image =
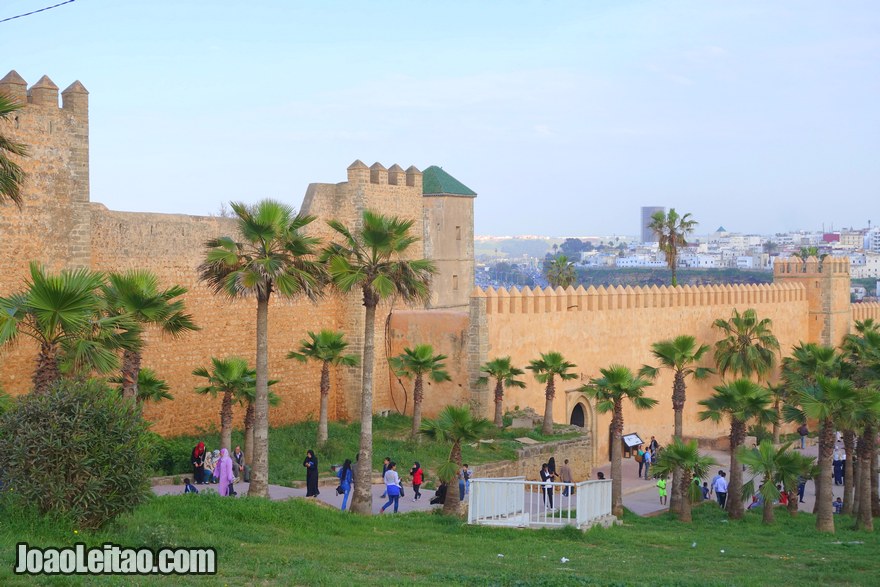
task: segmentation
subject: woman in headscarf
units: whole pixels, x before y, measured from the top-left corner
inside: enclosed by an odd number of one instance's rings
[[[306,469],[307,492],[306,497],[316,497],[319,495],[318,486],[318,461],[313,451],[310,449],[306,452],[306,457],[302,464]]]
[[[221,496],[226,496],[235,495],[233,484],[234,474],[233,476],[232,458],[230,457],[226,448],[222,448],[220,452],[220,456],[218,461],[215,465],[215,471],[219,479],[219,486],[218,491]]]
[[[421,497],[420,488],[423,482],[423,471],[418,461],[415,461],[413,466],[410,471],[410,474],[412,478],[412,485],[414,493],[413,501],[417,501]]]
[[[351,459],[346,459],[342,467],[337,474],[340,481],[340,487],[342,488],[344,496],[340,510],[345,511],[353,480],[353,476],[351,468]]]
[[[214,466],[215,465],[213,453],[209,451],[206,451],[204,459],[204,481],[206,484],[210,484],[214,482],[213,476]]]
[[[193,467],[193,479],[196,484],[204,484],[204,468],[205,446],[203,442],[199,442],[193,449],[191,459]]]

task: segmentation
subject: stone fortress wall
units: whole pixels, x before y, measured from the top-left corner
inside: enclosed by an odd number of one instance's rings
[[[609,415],[597,415],[591,403],[575,389],[604,367],[616,362],[634,369],[651,362],[651,342],[687,333],[708,344],[718,339],[711,321],[754,306],[761,317],[770,317],[784,352],[801,340],[837,345],[855,320],[880,319],[880,304],[849,304],[849,265],[845,259],[776,264],[773,285],[639,288],[473,290],[473,199],[446,194],[423,194],[421,171],[353,162],[343,183],[309,185],[300,209],[319,218],[307,230],[326,241],[334,236],[325,221],[331,217],[355,227],[364,208],[413,219],[419,242],[409,254],[433,259],[439,269],[426,307],[407,307],[398,302],[383,303],[377,311],[374,411],[411,410],[411,381],[398,382],[388,369],[386,358],[420,342],[433,344],[437,352],[445,354],[453,381],[426,387],[425,416],[434,416],[444,405],[468,403],[489,417],[492,413],[491,390],[475,385],[480,363],[507,354],[522,368],[542,351],[558,350],[579,367],[580,379],[558,387],[553,419],[566,424],[581,417],[592,438],[593,459],[607,460]],[[30,148],[31,157],[21,162],[28,175],[21,212],[11,205],[0,207],[0,296],[22,289],[30,259],[56,270],[71,266],[107,271],[141,267],[155,271],[163,285],[180,284],[190,289],[185,301],[203,330],[175,341],[150,332],[143,362],[168,381],[176,399],[145,410],[156,431],[168,435],[188,433],[217,421],[220,402],[195,395],[192,368],[209,364],[211,356],[239,355],[254,361],[255,305],[252,300],[231,301],[215,296],[196,279],[207,238],[233,233],[234,222],[226,218],[112,211],[88,198],[88,93],[78,81],[63,91],[59,109],[57,87],[46,76],[30,87],[13,71],[0,81],[0,90],[27,104],[1,131]],[[362,351],[364,310],[359,295],[329,295],[317,303],[273,299],[270,309],[270,370],[283,404],[270,412],[272,425],[300,421],[318,414],[319,366],[299,364],[283,358],[310,329],[333,328],[345,331],[354,352]],[[667,442],[672,433],[671,374],[664,372],[647,392],[661,403],[648,413],[625,409],[626,429]],[[0,351],[0,385],[12,394],[27,392],[37,350],[29,340]],[[359,416],[360,368],[339,368],[333,372],[330,418],[349,420]],[[708,396],[719,379],[689,384],[685,424],[688,435],[716,437],[726,434],[725,427],[698,421],[696,402]],[[543,390],[527,372],[525,390],[508,390],[505,405],[544,409]]]

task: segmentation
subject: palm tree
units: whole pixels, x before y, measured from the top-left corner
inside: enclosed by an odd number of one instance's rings
[[[404,348],[404,352],[396,357],[389,358],[389,362],[392,369],[398,377],[406,377],[414,379],[413,400],[412,438],[416,438],[421,426],[421,413],[424,394],[424,378],[427,374],[429,379],[437,383],[451,380],[443,362],[448,356],[441,354],[434,355],[433,346],[422,344],[412,348]]]
[[[547,265],[545,271],[545,275],[548,281],[553,288],[560,287],[565,288],[574,285],[576,278],[576,273],[574,265],[565,255],[556,255]]]
[[[510,387],[525,388],[525,382],[516,378],[524,374],[524,370],[514,367],[511,363],[511,356],[499,357],[482,365],[480,371],[486,374],[477,379],[477,385],[488,385],[490,377],[495,380],[494,399],[495,403],[494,424],[499,428],[503,426],[503,405],[504,387]]]
[[[782,485],[784,491],[791,495],[793,487],[796,491],[798,477],[802,474],[803,468],[802,461],[803,455],[795,451],[790,450],[791,442],[778,448],[769,439],[764,439],[756,448],[739,447],[737,455],[739,461],[746,466],[753,477],[743,487],[743,492],[745,496],[753,495],[755,491],[754,483],[755,477],[761,477],[763,482],[758,490],[763,497],[763,523],[771,525],[774,521],[774,502],[780,499],[781,492],[777,489],[777,485]]]
[[[873,531],[872,494],[872,479],[871,464],[876,459],[875,450],[876,431],[880,420],[880,390],[872,388],[858,390],[856,399],[843,417],[853,430],[859,432],[857,462],[860,470],[857,482],[853,483],[852,478],[845,482],[855,485],[855,492],[846,492],[844,499],[844,508],[850,507],[848,513],[856,513],[856,527],[868,531]],[[848,474],[853,467],[853,453],[848,451],[849,462],[847,466]],[[852,506],[857,491],[859,507],[856,511]]]
[[[76,371],[83,372],[93,369],[104,372],[117,368],[118,360],[115,351],[119,343],[118,329],[128,324],[128,316],[105,317],[100,315],[103,306],[98,291],[104,280],[103,275],[86,269],[66,270],[56,275],[47,274],[36,262],[30,263],[30,278],[26,283],[26,290],[0,299],[0,344],[14,342],[21,334],[34,339],[39,346],[37,366],[33,376],[34,393],[44,394],[53,382],[61,378],[61,359],[66,359]]]
[[[364,308],[364,336],[362,364],[361,421],[360,451],[356,478],[369,479],[372,475],[372,434],[373,380],[375,349],[375,323],[376,309],[380,301],[392,297],[399,297],[405,302],[425,302],[429,297],[430,277],[437,271],[432,262],[426,259],[406,260],[402,258],[418,239],[410,233],[414,220],[390,217],[368,210],[363,212],[360,225],[353,231],[337,220],[327,222],[343,241],[328,246],[322,255],[334,284],[340,291],[347,293],[357,289],[361,290]],[[351,510],[357,513],[370,514],[372,509],[370,484],[356,482]]]
[[[726,416],[730,421],[730,480],[728,489],[727,508],[732,519],[740,519],[743,514],[742,479],[742,470],[737,457],[737,450],[744,442],[748,423],[754,420],[760,423],[771,422],[777,417],[771,407],[771,397],[767,389],[748,379],[738,379],[733,382],[714,387],[715,393],[709,398],[698,403],[707,408],[699,413],[699,420],[711,420],[718,423]]]
[[[139,370],[138,375],[136,403],[141,404],[148,402],[158,403],[165,400],[174,400],[173,396],[170,392],[170,388],[166,381],[157,377],[156,373],[152,369],[144,367]],[[119,384],[118,389],[121,396],[124,392],[124,386],[125,379],[121,376],[117,376],[109,379],[110,383]]]
[[[254,444],[252,472],[252,481],[248,491],[249,496],[268,497],[268,321],[270,296],[274,293],[286,298],[302,296],[314,299],[320,296],[324,273],[323,267],[314,257],[318,239],[304,235],[302,230],[315,219],[311,215],[295,215],[290,206],[268,199],[253,205],[232,202],[230,205],[234,213],[240,240],[227,236],[209,240],[204,263],[199,266],[200,280],[206,282],[214,292],[233,299],[254,295],[257,301],[256,324],[256,360]]]
[[[680,521],[690,523],[692,519],[692,503],[702,496],[690,495],[694,478],[702,478],[707,476],[710,467],[716,464],[715,458],[699,453],[697,440],[686,442],[676,435],[668,446],[664,447],[653,466],[655,476],[665,477],[671,473],[681,475],[681,488],[686,488],[681,497],[681,502],[676,512]]]
[[[578,375],[569,371],[577,366],[567,361],[560,353],[553,351],[547,353],[542,353],[540,359],[532,360],[526,368],[532,371],[536,380],[540,383],[545,385],[545,408],[542,433],[548,435],[553,434],[553,400],[555,396],[555,380],[557,376],[563,381],[576,379]]]
[[[204,367],[199,367],[192,371],[193,375],[208,379],[207,385],[197,387],[195,391],[200,394],[208,394],[216,398],[218,394],[222,394],[222,400],[220,413],[221,427],[221,447],[231,451],[231,441],[233,410],[233,402],[236,396],[255,384],[246,360],[238,357],[230,357],[223,359],[212,357],[212,368],[210,372]]]
[[[253,460],[254,434],[255,412],[255,385],[240,390],[236,395],[236,399],[240,405],[244,405],[246,409],[244,419],[244,462],[252,467]],[[270,389],[268,393],[268,403],[270,408],[279,406],[281,399]],[[252,369],[248,372],[250,377],[255,383],[256,377],[256,371]],[[269,379],[268,384],[270,387],[278,382],[278,380]]]
[[[433,440],[451,443],[451,449],[447,461],[440,466],[437,472],[439,479],[448,484],[443,511],[446,514],[458,513],[460,500],[458,490],[454,483],[458,476],[463,464],[461,450],[462,444],[478,441],[492,430],[492,425],[488,419],[475,417],[467,406],[456,406],[448,405],[440,413],[436,419],[427,419],[423,421],[419,432]]]
[[[690,212],[680,216],[673,207],[667,212],[659,211],[652,215],[651,222],[648,226],[658,238],[659,249],[664,252],[667,263],[672,273],[671,286],[677,286],[677,266],[680,248],[688,246],[687,236],[693,232],[698,223],[692,219]]]
[[[716,319],[712,325],[721,331],[723,338],[716,342],[714,356],[717,367],[723,378],[729,371],[736,377],[751,378],[754,374],[759,382],[770,373],[776,361],[776,354],[779,350],[779,341],[772,332],[772,321],[767,318],[759,320],[756,311],[750,308],[741,314],[734,308],[732,317],[728,320]]]
[[[9,199],[20,208],[22,203],[21,187],[25,180],[25,174],[19,165],[10,159],[10,155],[24,157],[28,155],[27,148],[23,145],[15,142],[0,133],[0,205]],[[3,94],[0,94],[0,121],[6,121],[17,110],[23,106]]]
[[[155,274],[148,270],[131,270],[121,274],[114,273],[108,274],[108,281],[101,289],[111,315],[129,314],[138,326],[157,326],[162,333],[175,337],[198,330],[190,314],[186,314],[183,300],[177,299],[186,293],[187,289],[181,286],[173,286],[164,290],[159,290],[158,279]],[[134,348],[124,349],[122,358],[123,397],[136,399],[139,395],[138,386],[143,344],[141,328],[135,328],[133,333],[141,343]]]
[[[658,404],[657,400],[644,396],[644,389],[652,384],[649,380],[634,376],[628,367],[620,365],[612,365],[599,371],[603,377],[590,379],[589,384],[581,387],[580,391],[597,400],[597,411],[601,413],[612,412],[611,433],[612,514],[621,519],[623,513],[621,467],[621,448],[624,419],[623,414],[623,400],[628,399],[636,409],[649,409]]]
[[[832,487],[827,481],[832,477],[832,455],[835,442],[835,420],[837,416],[852,409],[852,404],[857,400],[857,393],[852,381],[819,375],[815,384],[797,390],[797,400],[800,407],[786,405],[786,418],[791,421],[805,422],[807,418],[818,420],[820,425],[819,438],[819,453],[818,462],[820,473],[818,479],[823,479],[816,487],[817,519],[816,526],[819,531],[834,532],[834,525],[832,507]]]
[[[352,354],[345,354],[348,344],[344,338],[344,333],[325,329],[319,333],[307,332],[309,339],[301,339],[299,349],[288,353],[287,358],[305,362],[310,359],[320,362],[322,366],[320,386],[320,411],[317,441],[318,445],[322,445],[328,440],[328,403],[330,388],[330,366],[344,366],[353,367],[359,365],[359,356]]]
[[[644,365],[639,372],[640,377],[655,380],[661,368],[671,369],[674,375],[673,384],[672,401],[674,413],[674,438],[683,439],[683,411],[686,400],[686,378],[692,376],[696,379],[703,379],[715,371],[711,368],[696,366],[710,347],[704,344],[698,346],[695,337],[688,335],[680,335],[673,339],[660,341],[652,344],[652,354],[660,363],[659,367]],[[670,510],[676,513],[681,505],[684,492],[688,485],[684,485],[677,469],[672,470],[672,487],[670,505]]]

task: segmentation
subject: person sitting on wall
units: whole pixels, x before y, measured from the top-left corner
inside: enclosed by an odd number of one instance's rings
[[[433,498],[429,502],[431,505],[444,504],[448,487],[447,483],[444,481],[442,481],[436,490]]]

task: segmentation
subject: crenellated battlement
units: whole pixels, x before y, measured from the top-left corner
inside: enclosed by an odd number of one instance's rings
[[[411,166],[404,171],[397,163],[388,168],[377,162],[368,168],[361,160],[355,160],[347,169],[348,182],[355,184],[389,185],[415,187],[421,192],[422,184],[422,173],[417,167]]]
[[[535,313],[597,311],[643,308],[664,308],[727,305],[748,305],[805,301],[807,296],[804,286],[795,282],[774,284],[744,285],[722,285],[669,287],[665,286],[635,287],[630,286],[575,288],[523,288],[475,289],[471,297],[473,303],[485,303],[486,314],[530,314]]]
[[[811,275],[832,274],[849,275],[850,271],[850,261],[848,257],[827,257],[824,259],[820,259],[814,256],[810,256],[805,261],[795,257],[784,259],[777,259],[774,263],[774,275]]]
[[[16,102],[27,107],[31,106],[59,108],[59,88],[47,75],[43,76],[28,89],[26,82],[14,69],[0,80],[0,93],[4,94]],[[86,116],[88,112],[88,90],[77,80],[61,92],[62,103],[60,108],[73,114]]]
[[[855,303],[851,305],[852,313],[852,322],[863,321],[867,319],[872,319],[876,322],[880,322],[880,303],[876,302],[863,302],[859,303]]]

